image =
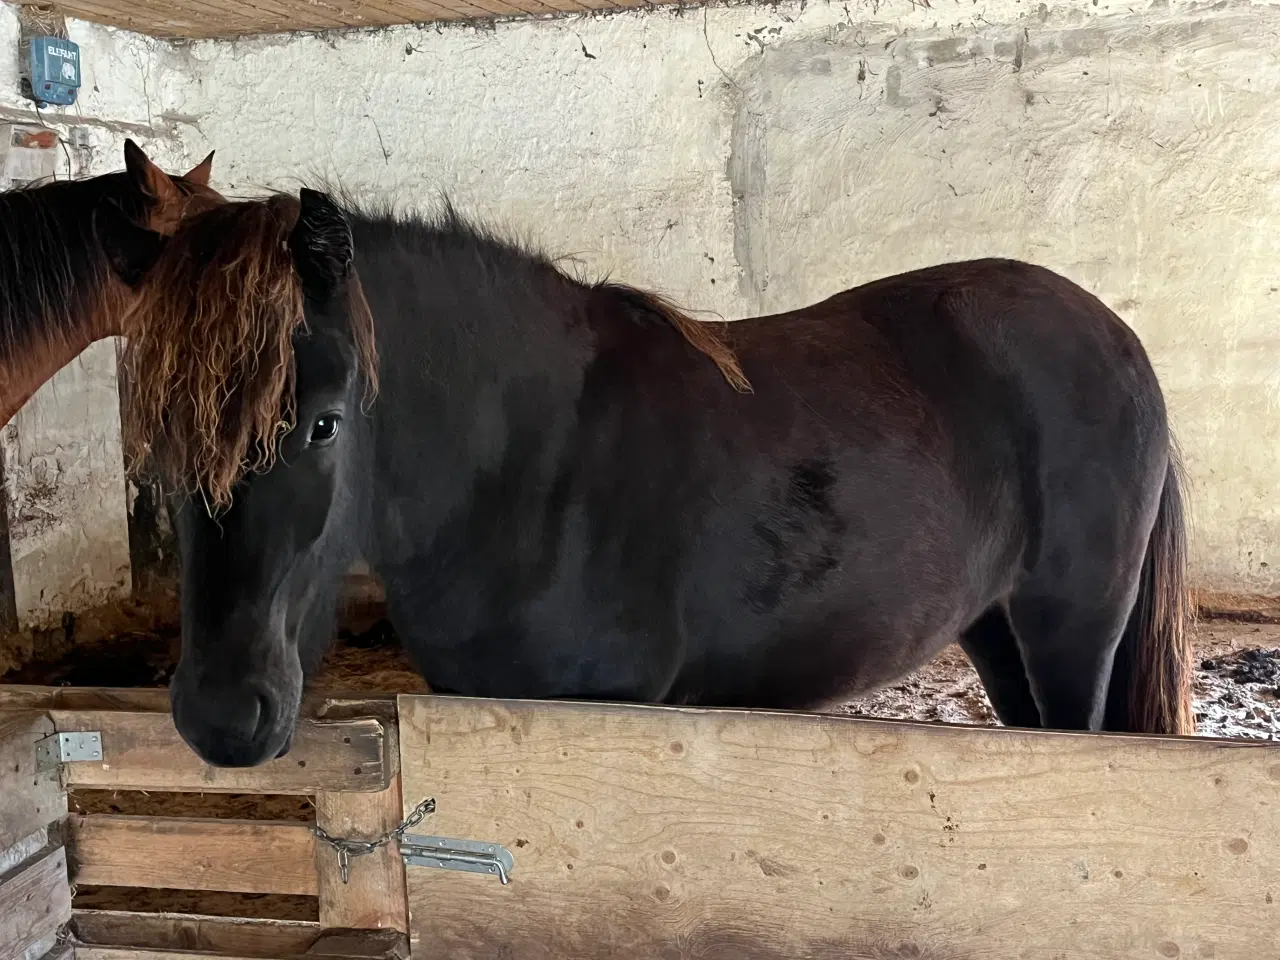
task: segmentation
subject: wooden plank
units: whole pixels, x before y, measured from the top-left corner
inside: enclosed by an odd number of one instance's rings
[[[193,39],[226,38],[249,34],[341,28],[367,28],[385,25],[429,22],[457,18],[464,9],[468,18],[485,18],[518,14],[535,15],[572,9],[610,9],[618,7],[662,5],[651,0],[582,0],[580,5],[558,0],[477,0],[469,4],[457,0],[336,0],[138,0],[59,0],[58,10],[66,16],[80,18],[161,37]]]
[[[352,859],[349,865],[349,883],[342,882],[336,850],[324,842],[316,843],[316,866],[320,924],[326,928],[386,929],[408,932],[407,898],[404,867],[397,842],[393,841],[369,854]],[[401,795],[398,779],[386,790],[379,794],[325,793],[316,795],[317,825],[331,836],[359,840],[376,840],[397,827],[401,820]]]
[[[311,922],[202,917],[189,915],[75,910],[72,921],[72,930],[78,944],[94,946],[141,947],[156,950],[180,950],[226,955],[238,954],[265,958],[290,957],[304,954],[317,940],[322,932],[319,924]]]
[[[309,960],[406,960],[408,953],[404,935],[395,931],[321,931],[316,924],[294,924],[278,921],[218,919],[155,914],[157,920],[149,921],[146,914],[116,914],[104,924],[77,911],[74,923],[76,938],[76,958],[96,960],[292,960],[305,957]],[[285,928],[306,926],[306,931]]]
[[[416,959],[492,957],[492,944],[519,944],[521,960],[636,956],[692,958],[1011,958],[1020,960],[1194,958],[1253,960],[1276,954],[1280,915],[1280,745],[1230,741],[1082,735],[885,722],[796,714],[402,697],[400,743],[405,808],[434,795],[439,807],[418,832],[502,843],[516,858],[510,886],[489,877],[415,867],[408,868],[411,940]]]
[[[242,893],[317,895],[315,836],[307,824],[285,822],[100,815],[70,817],[70,840],[76,884],[87,885],[218,891]]]
[[[169,690],[161,688],[121,688],[59,687],[28,685],[2,684],[0,688],[0,710],[75,711],[91,711],[106,710],[131,712],[170,713]],[[301,716],[313,720],[359,719],[364,718],[395,719],[395,697],[331,691],[323,694],[310,694],[304,698]]]
[[[5,874],[41,853],[47,847],[60,845],[60,840],[50,844],[49,832],[48,828],[42,828],[17,843],[12,845],[0,852],[0,875]]]
[[[325,790],[367,792],[380,792],[388,787],[395,761],[388,749],[385,721],[375,719],[326,722],[301,720],[289,755],[254,768],[217,768],[204,763],[183,741],[168,714],[141,712],[56,710],[50,712],[59,731],[100,730],[103,738],[104,762],[74,762],[64,766],[67,786],[183,792],[226,792],[286,794],[311,794]]]
[[[293,960],[287,955],[270,955],[270,957],[244,953],[212,953],[198,950],[194,951],[178,950],[140,946],[126,947],[106,945],[78,946],[74,949],[76,960]]]
[[[409,960],[407,936],[400,931],[385,929],[381,930],[340,930],[326,931],[308,951],[306,956],[312,960]]]
[[[35,746],[38,742],[54,733],[54,722],[42,711],[0,711],[0,853],[65,815],[67,807],[65,795],[56,770],[41,773],[36,770]]]
[[[48,942],[71,917],[71,901],[67,875],[65,850],[61,846],[47,848],[42,853],[0,877],[0,960],[11,960],[24,954],[26,950],[34,945]]]
[[[59,687],[12,684],[2,684],[0,688],[0,709],[20,709],[46,711],[57,709],[70,710],[113,710],[166,713],[170,710],[169,692],[164,688],[125,688]]]
[[[348,882],[343,883],[337,852],[331,845],[321,842],[316,845],[316,868],[319,902],[319,919],[322,927],[329,929],[388,929],[407,934],[408,922],[404,866],[399,854],[399,844],[393,841],[368,854],[350,860]],[[402,803],[398,773],[398,751],[395,728],[388,729],[389,751],[396,765],[388,788],[380,793],[321,792],[315,798],[317,826],[331,837],[375,842],[400,825]]]

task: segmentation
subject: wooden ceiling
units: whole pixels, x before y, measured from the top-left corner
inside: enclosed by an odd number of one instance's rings
[[[65,16],[111,25],[151,36],[174,39],[228,38],[263,33],[373,27],[401,24],[557,14],[655,5],[651,0],[56,0],[55,9]]]

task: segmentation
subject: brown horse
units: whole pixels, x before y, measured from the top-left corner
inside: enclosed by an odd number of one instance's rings
[[[878,280],[790,314],[729,324],[732,346],[664,301],[623,285],[583,283],[450,215],[432,221],[363,214],[307,190],[301,196],[224,206],[186,222],[148,274],[126,365],[135,381],[136,440],[150,440],[173,481],[182,568],[182,656],[171,686],[176,725],[196,751],[212,764],[254,765],[288,750],[304,684],[330,640],[338,585],[356,554],[383,576],[393,623],[426,680],[439,692],[510,698],[576,698],[807,709],[864,693],[917,667],[957,638],[973,661],[1002,721],[1019,726],[1192,733],[1184,535],[1178,469],[1161,391],[1138,337],[1098,299],[1050,270],[1006,259],[947,264]],[[155,244],[123,227],[125,268],[151,268]]]
[[[126,170],[77,181],[57,181],[0,193],[0,426],[9,421],[38,387],[94,341],[125,333],[124,321],[135,296],[129,284],[139,279],[121,265],[111,265],[94,225],[105,204],[158,238],[173,234],[182,218],[204,211],[223,200],[209,185],[213,153],[184,176],[169,176],[152,163],[131,139],[124,149]]]

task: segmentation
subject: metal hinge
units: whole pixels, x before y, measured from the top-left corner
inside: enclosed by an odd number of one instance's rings
[[[491,875],[496,875],[504,886],[509,882],[509,874],[514,870],[514,860],[510,851],[500,844],[431,836],[405,835],[400,842],[401,855],[406,865],[427,867]]]
[[[54,734],[39,741],[35,744],[37,764],[37,769],[42,771],[55,768],[64,762],[93,761],[101,762],[103,758],[102,740],[100,731],[81,731],[75,732]]]

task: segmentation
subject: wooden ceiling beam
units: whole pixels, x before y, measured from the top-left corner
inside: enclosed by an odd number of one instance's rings
[[[354,28],[370,28],[402,24],[512,17],[656,5],[652,0],[58,0],[58,11],[66,16],[109,25],[156,37],[170,39],[224,39],[259,34]]]

